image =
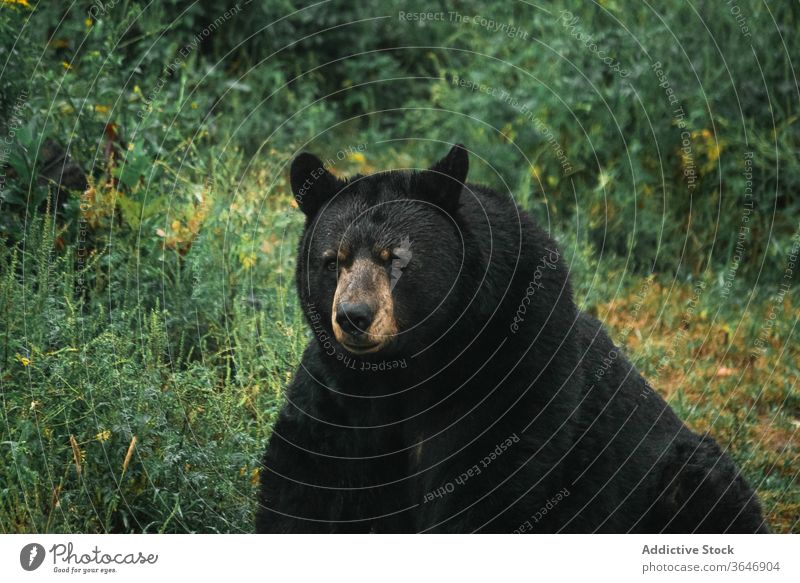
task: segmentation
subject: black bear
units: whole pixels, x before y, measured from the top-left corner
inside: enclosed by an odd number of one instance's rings
[[[392,171],[340,180],[307,152],[294,159],[290,173],[293,194],[306,219],[297,257],[296,286],[313,337],[289,386],[263,461],[257,532],[532,532],[751,533],[767,531],[758,500],[729,457],[709,438],[693,434],[620,353],[596,320],[576,310],[568,278],[568,261],[554,241],[505,195],[467,182],[468,154],[459,144],[432,167],[421,171]]]

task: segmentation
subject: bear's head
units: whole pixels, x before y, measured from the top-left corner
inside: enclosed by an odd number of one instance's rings
[[[309,322],[330,355],[342,348],[346,353],[371,358],[422,350],[448,327],[445,314],[452,320],[453,311],[443,308],[453,303],[454,289],[465,261],[465,245],[457,217],[457,211],[468,171],[468,157],[465,149],[456,144],[442,160],[425,170],[398,170],[341,180],[325,169],[321,160],[312,154],[302,153],[293,162],[290,173],[292,190],[299,207],[306,216],[305,230],[299,248],[297,274],[298,292]]]

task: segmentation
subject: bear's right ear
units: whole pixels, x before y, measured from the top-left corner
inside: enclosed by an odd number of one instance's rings
[[[292,191],[299,208],[309,218],[313,217],[325,202],[334,196],[342,187],[341,182],[326,169],[320,159],[312,154],[303,152],[293,160],[290,171],[290,179]]]
[[[452,212],[457,208],[461,191],[464,187],[469,168],[468,153],[462,144],[455,144],[444,158],[435,163],[431,168],[421,173],[423,191],[429,200],[447,212]]]

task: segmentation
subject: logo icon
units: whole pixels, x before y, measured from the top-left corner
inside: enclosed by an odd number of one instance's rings
[[[412,257],[411,246],[412,244],[408,236],[404,236],[399,247],[395,248],[393,251],[395,257],[391,263],[390,284],[390,290],[392,292],[399,279],[402,276],[403,270],[408,264]]]
[[[23,547],[20,553],[20,563],[23,569],[27,571],[33,571],[40,567],[45,558],[45,550],[43,546],[37,543],[30,543]]]

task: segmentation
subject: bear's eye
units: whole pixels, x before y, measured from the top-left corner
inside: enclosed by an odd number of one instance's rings
[[[379,261],[385,264],[390,262],[393,258],[392,252],[388,249],[382,249],[378,254]]]
[[[331,258],[327,258],[324,263],[324,268],[328,271],[333,272],[337,271],[338,267],[338,259],[335,257]]]

